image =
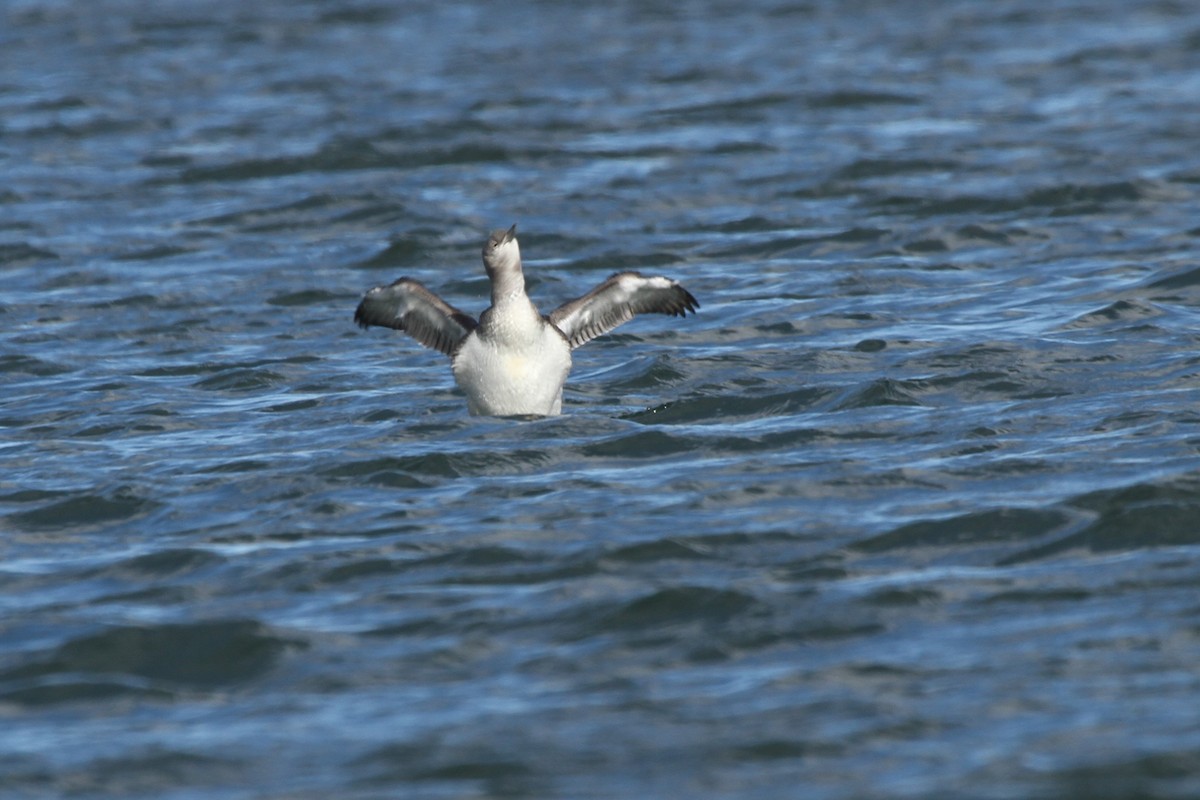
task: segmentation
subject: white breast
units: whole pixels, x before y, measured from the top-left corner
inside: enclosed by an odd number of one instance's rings
[[[536,331],[519,341],[490,339],[473,333],[464,342],[454,359],[452,369],[456,381],[466,394],[470,413],[477,415],[555,415],[561,412],[562,389],[571,366],[570,348],[564,338],[548,325],[539,325]]]

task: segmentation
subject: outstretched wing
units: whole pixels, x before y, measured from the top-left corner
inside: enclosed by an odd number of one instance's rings
[[[387,327],[407,332],[421,344],[451,356],[459,344],[477,325],[476,320],[469,315],[451,306],[416,281],[406,278],[401,278],[391,284],[374,288],[366,293],[356,310],[354,319],[363,328],[373,325]]]
[[[568,302],[553,311],[547,318],[566,336],[572,349],[616,328],[637,314],[656,313],[684,317],[688,311],[695,312],[699,307],[698,301],[677,281],[662,276],[646,277],[636,272],[621,272],[613,275],[584,296]]]

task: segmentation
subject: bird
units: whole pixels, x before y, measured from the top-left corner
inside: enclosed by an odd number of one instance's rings
[[[635,271],[616,272],[586,294],[562,304],[547,315],[542,315],[527,294],[515,223],[510,228],[493,231],[482,248],[482,258],[491,286],[491,304],[477,319],[451,305],[416,280],[406,277],[368,290],[356,308],[354,320],[362,329],[378,326],[404,331],[422,345],[450,356],[453,377],[465,395],[470,415],[499,416],[553,416],[561,413],[563,388],[572,365],[572,351],[626,322],[637,314],[652,313],[683,317],[696,312],[701,304],[678,281],[662,276],[647,277]]]

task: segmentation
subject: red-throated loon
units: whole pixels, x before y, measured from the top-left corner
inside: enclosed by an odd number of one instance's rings
[[[583,296],[562,305],[548,315],[541,315],[526,293],[515,223],[510,229],[493,231],[481,253],[491,285],[491,305],[478,320],[446,303],[415,280],[405,278],[368,291],[356,309],[355,320],[362,328],[375,325],[406,331],[421,344],[451,356],[454,379],[467,396],[468,409],[472,415],[555,415],[561,412],[563,386],[570,370],[572,350],[620,325],[640,313],[658,313],[683,317],[699,308],[697,300],[676,281],[665,277],[646,277],[636,272],[618,272]]]

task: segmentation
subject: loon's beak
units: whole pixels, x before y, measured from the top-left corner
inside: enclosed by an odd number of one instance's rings
[[[516,236],[516,228],[517,226],[515,222],[506,233],[501,243],[507,243],[514,240]]]

